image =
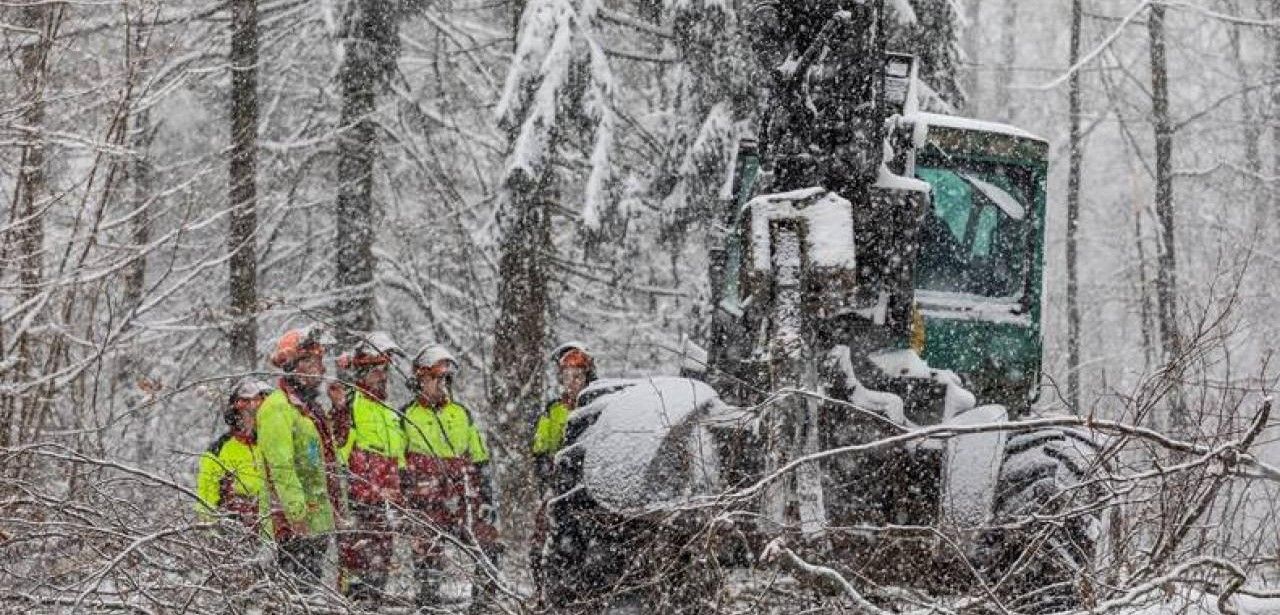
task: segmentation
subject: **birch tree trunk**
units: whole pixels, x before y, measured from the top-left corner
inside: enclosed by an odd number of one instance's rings
[[[801,226],[797,221],[775,222],[770,230],[774,304],[771,315],[770,364],[772,390],[815,390],[817,386],[813,357],[816,352],[806,319],[805,292],[806,269]],[[781,399],[763,416],[761,429],[765,436],[765,476],[772,475],[797,459],[818,452],[819,407],[815,399],[807,395],[792,394]],[[827,521],[819,466],[810,462],[773,482],[763,495],[761,513],[764,520],[784,528],[795,525],[805,536],[816,536],[826,528]]]

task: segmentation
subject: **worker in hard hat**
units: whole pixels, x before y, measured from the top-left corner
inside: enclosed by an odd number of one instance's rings
[[[263,491],[262,506],[272,511],[275,534],[279,546],[278,557],[283,569],[309,582],[318,583],[321,578],[324,558],[335,523],[335,511],[341,510],[341,496],[335,440],[328,418],[319,404],[320,390],[325,371],[324,358],[327,337],[322,329],[313,326],[286,331],[278,340],[270,359],[271,364],[284,372],[275,391],[262,403],[257,415],[258,445],[264,461],[266,487]]]
[[[564,446],[568,422],[571,414],[577,407],[578,395],[597,377],[594,360],[586,345],[580,342],[568,342],[556,348],[549,357],[555,367],[559,390],[558,395],[547,403],[535,419],[531,450],[534,461],[534,472],[540,484],[542,493],[530,547],[530,561],[537,597],[541,600],[545,586],[544,565],[544,543],[548,534],[549,526],[546,514],[546,502],[555,492],[553,481],[555,465],[554,456]]]
[[[403,429],[398,413],[390,407],[388,399],[389,371],[395,359],[405,355],[388,334],[377,332],[364,336],[337,360],[340,380],[348,384],[343,397],[336,400],[336,412],[350,418],[350,428],[346,442],[338,450],[347,470],[349,528],[339,536],[339,553],[343,571],[344,593],[356,601],[376,602],[382,594],[389,574],[393,550],[391,517],[393,509],[402,505],[399,472],[405,465]]]
[[[272,389],[267,383],[250,378],[245,378],[233,383],[226,406],[222,410],[222,419],[228,428],[200,458],[197,479],[197,511],[203,519],[210,520],[220,514],[232,514],[251,529],[259,525],[259,500],[263,486],[262,465],[256,443],[256,412]]]
[[[571,342],[561,345],[552,352],[551,359],[556,368],[557,380],[560,387],[558,396],[548,402],[536,419],[531,450],[535,460],[535,472],[545,488],[549,483],[554,464],[552,458],[564,444],[569,416],[576,409],[578,396],[596,377],[594,360],[584,343]]]
[[[466,544],[477,546],[491,563],[496,556],[497,540],[490,483],[486,472],[489,456],[484,437],[467,409],[453,399],[451,391],[459,366],[457,359],[442,345],[428,345],[417,354],[412,362],[415,399],[403,412],[406,443],[406,500],[417,529],[414,545],[414,572],[418,585],[417,603],[422,606],[434,605],[441,600],[443,531]],[[472,586],[478,588],[473,604],[481,604],[491,590],[491,584],[483,582]],[[477,572],[481,579],[491,581],[494,568],[490,565]]]

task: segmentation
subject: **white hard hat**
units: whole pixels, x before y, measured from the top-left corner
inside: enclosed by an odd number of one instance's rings
[[[245,377],[235,382],[231,387],[230,398],[233,401],[237,399],[247,399],[259,396],[264,396],[270,394],[274,389],[271,385],[261,380],[249,377]]]
[[[433,367],[444,361],[450,365],[450,372],[456,371],[460,364],[451,352],[443,346],[438,344],[429,344],[418,352],[413,361],[413,369]]]
[[[384,355],[388,357],[399,356],[404,356],[404,352],[387,332],[379,331],[375,331],[362,336],[356,344],[356,353],[359,355]]]

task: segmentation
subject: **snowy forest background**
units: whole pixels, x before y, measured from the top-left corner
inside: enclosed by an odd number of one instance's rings
[[[249,371],[267,373],[264,355],[283,328],[307,322],[389,331],[408,350],[433,341],[451,346],[463,360],[459,395],[487,429],[507,485],[517,484],[530,415],[552,389],[546,352],[565,339],[585,340],[606,375],[675,374],[685,338],[699,339],[706,323],[707,207],[723,191],[737,138],[750,127],[755,105],[733,0],[297,0],[21,2],[0,2],[0,189],[6,204],[0,262],[0,559],[33,558],[30,524],[40,510],[62,507],[85,514],[58,531],[85,533],[78,547],[100,555],[42,571],[53,587],[101,570],[132,538],[152,542],[190,514],[195,458],[219,432],[227,379]],[[1273,0],[1084,0],[1076,62],[1072,61],[1072,3],[1007,0],[913,0],[914,25],[899,11],[895,48],[923,56],[929,83],[963,115],[1015,124],[1051,142],[1043,406],[1169,429],[1171,407],[1185,405],[1188,422],[1178,433],[1208,447],[1240,436],[1278,374],[1272,362],[1280,279],[1280,3]],[[1230,559],[1266,580],[1279,548],[1267,481],[1238,480],[1185,548]],[[1078,361],[1071,358],[1067,268],[1071,74],[1079,77]],[[1151,47],[1152,11],[1163,12],[1172,149],[1170,194],[1160,190]],[[1186,354],[1171,363],[1161,273],[1176,275],[1174,320]],[[24,576],[0,563],[0,601],[18,601]],[[1179,405],[1163,393],[1170,375],[1184,382]],[[521,519],[519,494],[507,493],[504,518]],[[1263,459],[1277,457],[1273,428],[1260,438]],[[1162,236],[1161,206],[1172,212],[1172,246]],[[233,39],[256,26],[257,48]],[[89,512],[112,507],[111,520],[92,520]],[[1078,376],[1078,404],[1067,384]]]

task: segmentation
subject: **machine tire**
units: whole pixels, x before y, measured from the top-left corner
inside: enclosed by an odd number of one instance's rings
[[[601,409],[591,407],[597,400],[628,389],[633,384],[615,385],[606,382],[589,389],[579,399],[579,414],[567,425],[566,446],[557,456],[551,491],[554,495],[547,503],[547,534],[541,546],[543,592],[550,611],[559,614],[602,613],[614,608],[693,615],[707,612],[708,598],[717,594],[720,581],[712,572],[720,567],[706,547],[706,519],[695,514],[669,515],[637,508],[619,508],[617,503],[594,495],[589,477],[590,450],[599,444],[584,440],[586,431],[600,420]],[[681,477],[665,475],[679,483]]]
[[[699,615],[710,612],[706,602],[717,594],[721,580],[714,575],[716,555],[704,551],[703,543],[694,539],[696,528],[668,525],[657,519],[624,517],[607,511],[579,489],[567,494],[554,518],[546,545],[545,565],[547,605],[557,615],[604,613],[620,608],[622,612],[657,612],[681,615]]]
[[[1102,521],[1097,510],[1087,508],[1087,504],[1097,500],[1098,490],[1090,480],[1101,447],[1088,433],[1071,429],[1047,429],[1013,435],[1007,440],[993,505],[994,525],[1003,527],[990,534],[981,564],[996,595],[1010,610],[1032,613],[1048,613],[1078,608],[1087,590],[1086,578],[1094,564],[1102,534]]]

